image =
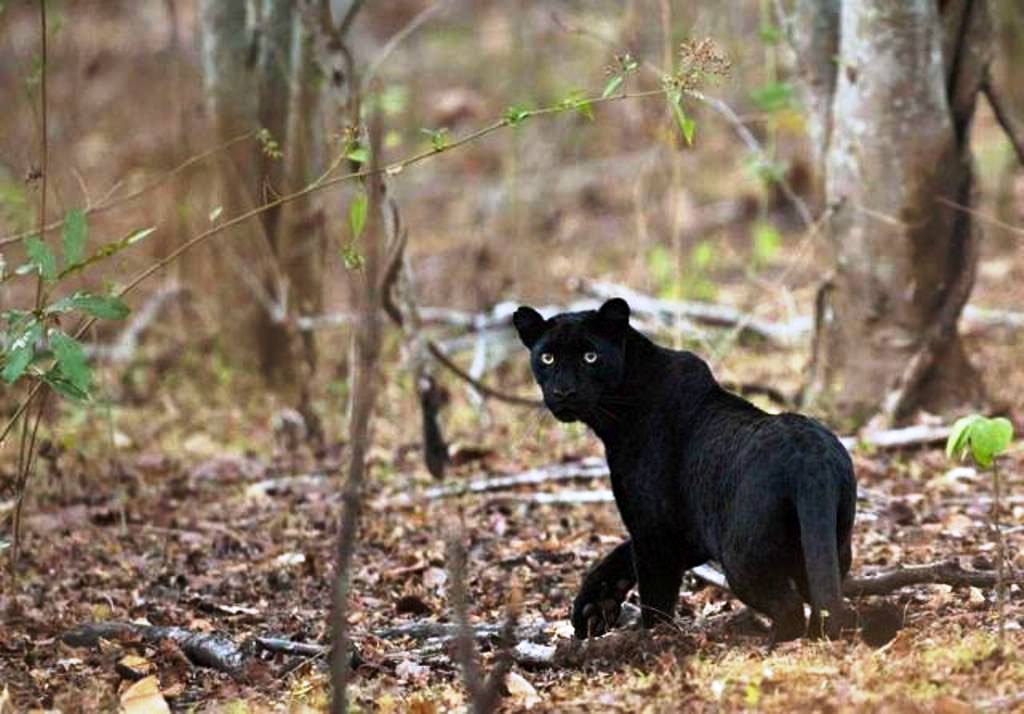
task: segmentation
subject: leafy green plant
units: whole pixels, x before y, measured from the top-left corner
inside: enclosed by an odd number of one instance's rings
[[[978,414],[972,414],[958,420],[953,426],[947,441],[946,450],[947,457],[951,458],[958,457],[962,459],[969,453],[977,464],[986,468],[993,466],[995,458],[1008,448],[1013,438],[1013,427],[1011,422],[1004,417],[988,418]]]
[[[23,380],[44,382],[60,395],[75,400],[89,399],[93,375],[82,346],[75,337],[63,330],[62,321],[75,317],[115,320],[123,319],[129,312],[127,305],[116,295],[78,291],[59,297],[53,296],[67,278],[119,252],[150,234],[153,229],[134,231],[123,239],[105,244],[90,256],[86,254],[88,235],[87,217],[81,210],[73,210],[65,216],[62,238],[62,253],[59,258],[42,239],[35,237],[25,240],[26,262],[14,270],[13,276],[39,275],[41,296],[39,307],[28,309],[10,309],[3,312],[2,349],[0,356],[0,378],[10,386]]]
[[[998,647],[1000,652],[1004,651],[1005,637],[1005,582],[1004,578],[1005,546],[1000,523],[1001,499],[1001,481],[997,459],[1011,445],[1013,438],[1013,424],[1004,417],[988,418],[978,414],[963,417],[954,423],[946,443],[946,454],[948,458],[964,458],[969,454],[979,466],[991,469],[993,479],[992,526],[996,541],[997,569]]]

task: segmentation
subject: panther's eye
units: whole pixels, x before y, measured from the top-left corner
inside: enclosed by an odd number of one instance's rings
[[[583,357],[584,361],[589,364],[592,364],[596,362],[598,358],[598,354],[595,352],[586,352]]]
[[[540,360],[543,364],[548,366],[553,365],[555,361],[555,356],[551,353],[547,352],[540,355]]]

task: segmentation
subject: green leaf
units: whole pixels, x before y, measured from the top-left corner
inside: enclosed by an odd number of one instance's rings
[[[971,425],[984,417],[977,414],[974,414],[960,418],[956,421],[952,427],[946,443],[946,452],[947,458],[954,458],[962,456],[967,447],[969,436],[969,432]]]
[[[52,252],[44,242],[37,237],[32,237],[25,241],[26,252],[29,259],[29,265],[47,281],[53,281],[57,275],[57,263],[56,258]]]
[[[609,98],[624,81],[624,75],[618,74],[610,78],[603,91],[601,97],[603,99]]]
[[[530,110],[526,107],[519,105],[514,105],[507,108],[503,114],[503,118],[507,121],[510,126],[517,126],[530,116]]]
[[[962,456],[969,450],[976,463],[983,467],[990,467],[995,457],[1007,449],[1013,439],[1013,427],[1010,421],[1002,417],[991,419],[975,414],[960,418],[953,426],[947,441],[946,452],[948,457]]]
[[[990,466],[994,458],[1003,452],[1011,443],[1013,431],[1012,424],[1004,418],[992,419],[982,418],[972,424],[969,428],[972,455],[979,464],[986,467]]]
[[[420,131],[428,136],[430,139],[432,147],[435,151],[441,151],[448,146],[448,128],[435,129],[423,128]]]
[[[696,126],[696,122],[684,112],[680,104],[673,102],[671,105],[673,114],[684,138],[687,144],[692,146]]]
[[[66,214],[63,230],[63,242],[64,264],[65,268],[81,262],[84,256],[84,251],[88,235],[88,229],[85,213],[75,208]]]
[[[47,384],[56,392],[63,397],[76,401],[85,401],[89,399],[89,393],[82,390],[62,373],[59,368],[55,366],[43,374],[41,378]]]
[[[775,82],[756,89],[751,92],[751,99],[763,112],[774,112],[786,108],[792,105],[795,95],[793,86],[786,82]]]
[[[586,93],[579,89],[571,91],[558,105],[563,110],[572,110],[587,119],[592,121],[595,117],[591,103],[586,97]]]
[[[75,310],[79,310],[100,319],[119,320],[129,315],[130,309],[121,298],[113,295],[96,295],[82,292],[78,292],[61,299],[45,308],[46,314],[58,314],[65,313]]]
[[[349,207],[349,223],[353,242],[358,241],[365,227],[367,215],[368,201],[368,197],[367,193],[361,191],[353,197]]]
[[[0,375],[5,382],[12,384],[22,376],[34,357],[36,343],[42,335],[42,324],[33,318],[23,329],[18,336],[11,340],[3,356],[3,368]]]
[[[347,147],[345,155],[349,160],[358,164],[366,164],[369,160],[369,150],[358,142],[354,142]]]
[[[59,331],[52,331],[50,335],[50,345],[55,357],[57,370],[67,383],[73,387],[76,392],[87,395],[92,383],[92,373],[81,345],[77,340]]]

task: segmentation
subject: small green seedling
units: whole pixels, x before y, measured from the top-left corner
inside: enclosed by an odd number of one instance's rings
[[[1005,547],[999,520],[1001,508],[1001,481],[996,458],[1010,446],[1013,438],[1013,425],[1007,418],[989,418],[976,414],[961,418],[954,423],[946,444],[946,453],[949,458],[964,458],[968,453],[980,467],[991,468],[993,479],[992,525],[996,540],[997,566],[996,580],[998,619],[998,652],[1005,652],[1005,581],[1004,577]]]
[[[1013,426],[1008,419],[1001,417],[991,419],[978,414],[974,414],[959,419],[953,426],[946,445],[946,453],[949,458],[964,458],[968,451],[978,465],[987,468],[993,465],[994,459],[1006,450],[1012,441],[1013,435]]]

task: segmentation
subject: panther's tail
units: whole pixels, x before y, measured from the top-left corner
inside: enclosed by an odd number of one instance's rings
[[[812,627],[822,628],[823,632],[810,632],[812,636],[838,637],[842,628],[854,623],[845,607],[842,596],[842,580],[839,557],[837,528],[839,499],[835,493],[800,493],[796,503],[799,522],[806,577],[812,610]],[[833,490],[823,479],[819,484],[826,490]]]

